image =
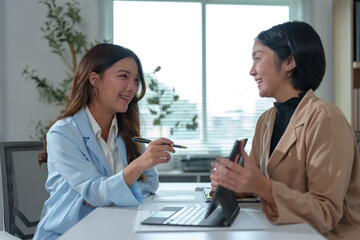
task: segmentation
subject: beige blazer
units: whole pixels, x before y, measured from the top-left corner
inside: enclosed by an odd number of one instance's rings
[[[275,224],[298,223],[307,222],[328,239],[360,239],[360,161],[353,130],[340,110],[334,105],[316,97],[311,89],[309,90],[299,104],[293,115],[285,132],[269,159],[270,144],[276,112],[274,107],[262,114],[258,121],[252,145],[251,157],[258,165],[263,174],[272,180],[273,194],[277,207],[273,207],[265,201],[262,201],[262,208],[269,221]]]

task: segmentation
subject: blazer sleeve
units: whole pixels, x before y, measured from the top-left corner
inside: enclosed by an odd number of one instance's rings
[[[147,177],[143,180],[139,180],[138,183],[141,190],[144,198],[148,197],[150,194],[154,194],[158,188],[159,186],[159,174],[156,168],[154,167],[151,168],[146,170],[145,169],[144,173],[146,176]],[[144,152],[146,148],[145,144],[142,143],[141,153],[145,153]]]
[[[89,203],[95,206],[105,206],[113,204],[121,206],[130,206],[137,205],[144,201],[142,190],[148,192],[156,190],[156,173],[151,173],[146,183],[140,183],[136,182],[130,187],[128,187],[123,177],[123,171],[109,177],[102,175],[99,171],[96,165],[90,157],[82,136],[75,127],[68,126],[53,126],[47,135],[47,141],[48,161],[54,166],[61,176],[70,187],[74,189]]]
[[[289,223],[307,222],[322,233],[329,231],[338,223],[343,215],[343,205],[352,172],[352,167],[355,157],[354,144],[351,130],[343,116],[334,114],[318,118],[310,123],[306,131],[305,142],[305,146],[306,157],[305,161],[306,167],[307,186],[308,190],[304,193],[290,188],[284,183],[273,181],[273,194],[276,204],[276,209],[265,201],[262,201],[263,211],[271,222],[276,224]]]
[[[159,182],[158,178],[159,176],[158,172],[155,168],[151,168],[147,170],[143,173],[146,175],[146,179],[137,181],[139,188],[140,188],[144,198],[145,198],[151,194],[154,194],[158,188],[159,186]]]

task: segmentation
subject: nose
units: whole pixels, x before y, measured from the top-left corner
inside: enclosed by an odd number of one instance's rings
[[[249,73],[251,76],[255,76],[256,75],[255,64],[253,64],[251,68]]]
[[[135,81],[130,81],[128,85],[128,91],[132,93],[135,93],[137,91],[138,87],[137,82]]]

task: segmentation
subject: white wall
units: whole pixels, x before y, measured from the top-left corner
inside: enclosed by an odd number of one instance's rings
[[[6,104],[5,98],[5,94],[4,92],[6,88],[5,83],[6,83],[5,78],[5,73],[4,75],[5,69],[6,60],[5,53],[5,16],[4,12],[5,8],[4,1],[0,1],[0,141],[4,138],[3,135],[3,130],[6,126],[4,120],[3,114],[5,111],[5,102]]]
[[[45,6],[38,3],[38,0],[0,0],[0,102],[0,141],[6,140],[7,141],[30,140],[30,135],[34,135],[34,126],[29,124],[33,121],[44,120],[53,120],[57,115],[60,110],[38,101],[39,95],[34,83],[29,81],[25,81],[24,76],[21,75],[22,70],[27,66],[38,70],[38,75],[42,77],[46,77],[50,78],[54,81],[62,81],[66,69],[63,63],[56,55],[51,53],[46,40],[43,39],[43,34],[40,29],[43,24],[47,10]],[[333,101],[332,70],[332,0],[317,0],[313,2],[315,6],[313,17],[314,27],[318,32],[322,38],[326,53],[327,61],[327,69],[325,77],[320,87],[317,91],[318,96],[329,101]],[[83,18],[82,31],[87,35],[89,40],[91,41],[98,37],[98,0],[79,0],[82,9],[81,14]]]
[[[320,86],[316,91],[317,96],[326,100],[332,102],[334,101],[333,94],[333,36],[333,0],[312,0],[314,4],[313,20],[312,24],[315,30],[317,31],[321,38],[323,43],[326,56],[326,71],[325,76]]]
[[[5,51],[4,32],[5,21],[4,10],[4,2],[0,0],[0,142],[3,137],[3,133],[2,129],[3,129],[5,125],[3,121],[3,118],[1,113],[3,113],[5,105],[5,99],[4,95],[5,85],[4,72],[5,66],[5,60],[4,49]],[[0,194],[0,230],[4,230],[3,207],[3,193],[2,188],[1,171],[0,173],[0,189],[1,187]]]
[[[30,125],[31,121],[37,121],[41,119],[52,121],[58,114],[59,110],[38,101],[39,96],[34,83],[27,81],[21,74],[24,68],[28,66],[32,69],[37,69],[39,77],[47,77],[55,82],[62,81],[66,69],[63,63],[58,57],[51,53],[46,40],[43,39],[43,34],[39,28],[43,25],[47,10],[46,6],[39,4],[39,0],[0,0],[0,141],[10,141],[31,140],[30,135],[34,135],[34,126]],[[82,9],[81,14],[83,19],[81,28],[83,33],[87,35],[89,40],[92,41],[98,37],[98,0],[78,0]],[[2,192],[0,189],[0,230],[3,230],[3,223]],[[0,187],[2,185],[0,177]]]
[[[44,38],[39,26],[43,26],[47,11],[47,7],[36,0],[0,0],[0,54],[0,67],[1,90],[0,103],[0,140],[12,141],[27,140],[31,140],[30,135],[34,135],[34,125],[30,125],[31,121],[46,120],[52,120],[58,115],[59,109],[39,102],[39,95],[34,83],[24,78],[21,74],[24,68],[28,66],[32,69],[37,69],[39,77],[46,77],[55,82],[61,81],[65,75],[66,69],[61,59],[50,51],[46,41]],[[81,29],[87,35],[89,40],[92,41],[97,38],[98,30],[98,5],[97,0],[79,0],[82,11],[80,12],[83,19]]]

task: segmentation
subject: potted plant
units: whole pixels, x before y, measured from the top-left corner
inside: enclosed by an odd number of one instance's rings
[[[58,5],[56,0],[42,0],[38,3],[46,5],[48,9],[45,24],[41,28],[45,38],[48,42],[51,52],[59,56],[67,68],[64,79],[56,87],[47,77],[41,77],[37,74],[37,70],[32,69],[28,66],[23,70],[22,74],[26,79],[34,82],[39,92],[40,97],[40,101],[45,102],[56,107],[61,106],[63,109],[69,100],[69,93],[72,83],[74,73],[77,67],[78,61],[87,50],[92,46],[98,43],[96,40],[92,43],[88,43],[85,35],[76,29],[81,22],[80,9],[80,3],[74,0],[69,0],[62,5]],[[30,136],[33,138],[42,140],[51,121],[44,122],[41,120],[35,122],[35,136]]]

